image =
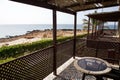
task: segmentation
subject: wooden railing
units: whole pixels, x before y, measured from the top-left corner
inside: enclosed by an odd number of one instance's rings
[[[15,60],[5,63],[1,65],[0,66],[0,80],[41,80],[47,76],[52,72],[53,72],[53,65],[54,67],[53,60],[54,62],[53,57],[53,46],[46,48],[42,50],[40,50],[23,57],[15,59]],[[58,69],[59,65],[60,66],[69,59],[73,56],[73,39],[71,40],[69,40],[62,43],[57,44],[57,52],[56,56],[57,62],[56,60],[57,64],[56,63]]]
[[[53,66],[54,66],[53,62],[54,64],[53,60],[54,62],[53,55],[53,46],[46,48],[42,50],[37,51],[26,56],[19,58],[16,59],[12,61],[5,63],[1,65],[0,66],[0,80],[42,80],[52,72],[53,72]],[[57,44],[57,49],[56,60],[57,58],[56,62],[57,62],[56,64],[57,68],[67,61],[69,59],[72,57],[73,57],[73,39]],[[78,50],[80,50],[85,47],[82,46],[86,46],[86,41],[85,39],[77,39],[76,44],[76,49]],[[91,41],[87,41],[88,44],[87,45],[90,47],[94,47],[95,49],[97,45],[94,45],[98,43],[98,42]],[[76,54],[76,56],[80,56],[80,54]],[[99,45],[101,46],[105,48],[104,45],[103,45]],[[106,45],[110,43],[105,44],[105,46],[109,46],[108,47],[110,46]]]
[[[49,48],[44,49],[31,54],[17,59],[4,64],[0,65],[0,72],[1,70],[0,80],[35,80],[39,79],[41,80],[46,76],[52,72],[53,64],[53,47],[49,47]]]
[[[105,41],[91,40],[87,40],[87,47],[98,49],[117,49],[118,51],[120,43],[116,42],[111,42]]]

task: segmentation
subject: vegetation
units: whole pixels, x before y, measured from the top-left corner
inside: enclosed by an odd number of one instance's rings
[[[86,30],[87,32],[88,28],[88,20],[87,19],[83,19],[83,30]]]
[[[42,49],[44,48],[52,45],[52,39],[45,39],[43,40],[42,40],[30,43],[22,44],[15,45],[11,46],[4,46],[0,48],[0,63],[4,63],[3,62],[12,60],[18,57],[32,52],[37,50]],[[57,42],[59,43],[66,40],[71,39],[74,37],[72,36],[68,37],[58,37]],[[81,38],[87,35],[85,34],[84,35],[80,35],[76,37],[78,38]]]
[[[94,30],[96,27],[96,26],[102,24],[102,22],[97,20],[93,18],[91,18],[90,24],[90,28],[91,26]],[[83,28],[84,30],[88,30],[88,20],[87,19],[83,19]],[[92,14],[96,14],[98,12],[96,11]]]

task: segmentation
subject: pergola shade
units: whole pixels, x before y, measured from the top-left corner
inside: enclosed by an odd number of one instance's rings
[[[112,12],[100,13],[92,14],[86,15],[91,18],[92,18],[103,21],[118,21],[120,18],[120,11],[114,11],[116,12]]]
[[[14,1],[23,3],[32,5],[37,6],[38,6],[50,9],[56,9],[56,10],[72,14],[75,14],[75,12],[80,11],[94,9],[107,7],[118,6],[120,4],[120,0],[12,0],[10,1]]]

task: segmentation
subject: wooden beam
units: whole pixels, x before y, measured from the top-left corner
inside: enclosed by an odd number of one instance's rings
[[[95,19],[103,21],[118,21],[119,18],[120,20],[120,14],[119,16],[120,12],[120,11],[115,11],[113,12],[108,12],[104,13],[92,14],[86,15],[88,16]]]
[[[61,8],[69,8],[77,6],[80,6],[80,3],[75,3],[73,4],[64,6]]]
[[[84,6],[90,5],[94,5],[96,3],[102,3],[110,1],[109,2],[112,0],[95,0],[97,1],[84,2],[77,2],[70,5],[63,6],[63,8],[72,8],[73,7],[85,5]],[[113,1],[114,1],[115,0],[113,0]]]
[[[75,60],[76,53],[75,55],[76,51],[76,33],[77,21],[77,12],[74,16],[74,39],[73,52],[73,57]]]
[[[68,13],[74,15],[75,13],[75,12],[68,9],[58,7],[54,5],[50,4],[45,1],[35,0],[10,0],[13,1],[17,2],[31,5],[45,8],[53,10],[51,9],[54,9],[58,11]]]
[[[88,23],[88,28],[87,39],[91,38],[90,37],[90,18],[89,16]]]
[[[101,7],[103,6],[99,7],[95,7],[91,8],[81,9],[75,10],[75,12],[83,11],[95,9],[103,8],[114,7],[119,5],[117,4],[114,4],[105,6]]]
[[[57,29],[56,26],[57,28],[57,23],[56,19],[57,21],[56,17],[57,18],[56,10],[53,10],[53,71],[54,75],[57,75],[57,62],[56,64],[57,60],[56,62],[57,58],[56,60],[57,47],[57,31],[56,33]]]
[[[94,1],[90,1],[83,3],[86,5],[97,3],[101,3],[111,1],[116,1],[114,0],[92,0]]]

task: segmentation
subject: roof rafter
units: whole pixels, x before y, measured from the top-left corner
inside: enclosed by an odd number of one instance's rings
[[[94,0],[89,2],[85,2],[83,1],[74,3],[70,5],[63,6],[63,8],[71,8],[77,6],[88,5],[92,5],[90,4],[94,5],[96,3],[101,3],[111,1],[116,1],[114,0]]]
[[[93,18],[97,20],[106,21],[118,21],[120,18],[120,11],[117,11],[113,12],[109,12],[101,13],[91,14],[87,15],[88,17]]]
[[[82,5],[83,9],[81,8],[75,10],[76,9],[73,9],[77,12],[80,11],[88,10],[95,9],[104,8],[116,6],[119,6],[119,2],[118,4],[116,0],[116,2],[115,1],[111,1],[107,2],[104,2],[100,3],[104,6],[95,7],[95,5],[90,6],[92,5],[87,5],[92,7],[86,8],[84,4],[83,7]],[[93,8],[93,6],[94,6],[94,7]]]
[[[18,2],[31,5],[37,6],[49,9],[55,9],[55,10],[67,13],[75,15],[76,12],[63,8],[65,9],[62,9],[61,8],[54,6],[56,5],[52,5],[48,3],[47,4],[47,0],[43,1],[44,0],[39,1],[41,0],[10,0],[13,1]]]
[[[95,9],[108,7],[119,6],[120,4],[120,0],[12,0],[10,1],[14,1],[27,4],[41,7],[53,10],[54,9],[58,11],[59,11],[75,15],[76,12],[81,11]]]

